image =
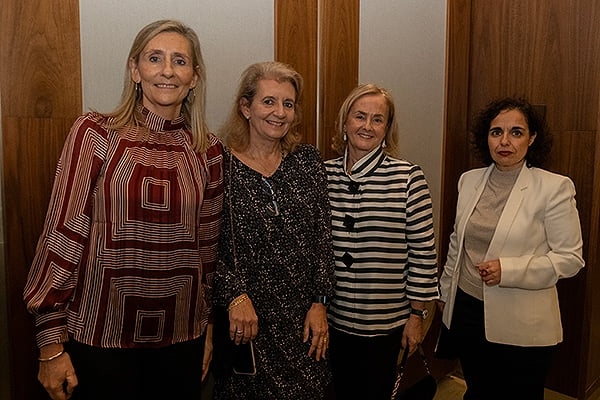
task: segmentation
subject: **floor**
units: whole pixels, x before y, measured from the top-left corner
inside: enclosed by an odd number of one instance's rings
[[[449,375],[438,381],[438,390],[434,399],[435,400],[461,400],[466,387],[464,381],[460,377]],[[545,390],[545,400],[575,400],[574,398],[548,389]],[[588,399],[591,400],[600,400],[600,389]]]

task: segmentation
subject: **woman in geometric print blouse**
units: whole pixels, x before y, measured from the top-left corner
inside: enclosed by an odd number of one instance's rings
[[[58,165],[46,220],[24,291],[24,301],[35,319],[36,339],[40,349],[38,378],[53,399],[134,399],[199,398],[203,366],[210,354],[204,354],[208,317],[211,310],[210,290],[222,209],[222,145],[208,130],[205,123],[205,70],[198,38],[192,29],[176,21],[162,20],[147,25],[136,36],[127,60],[126,77],[121,104],[111,114],[87,113],[76,120],[66,140]]]
[[[332,212],[332,230],[334,246],[336,285],[334,298],[329,309],[330,334],[331,338],[330,351],[334,383],[338,399],[389,399],[393,388],[399,351],[402,346],[412,352],[423,339],[423,319],[427,317],[425,303],[437,299],[437,272],[431,200],[427,183],[423,172],[419,166],[398,158],[398,137],[394,102],[388,91],[373,84],[357,86],[348,96],[339,110],[333,146],[342,156],[326,162],[329,196]]]

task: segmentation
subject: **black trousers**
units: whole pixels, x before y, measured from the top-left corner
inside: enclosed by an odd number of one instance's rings
[[[330,327],[330,347],[329,351],[335,395],[337,400],[389,400],[393,389],[396,376],[397,361],[401,346],[403,326],[391,334],[382,336],[368,337],[347,334]]]
[[[64,345],[71,358],[79,383],[74,392],[72,400],[138,400],[188,399],[199,400],[201,395],[202,367],[205,335],[197,339],[157,349],[108,349],[95,347],[72,341]]]
[[[467,386],[467,390],[464,396],[464,400],[503,400],[507,399],[516,400],[543,400],[545,381],[554,350],[557,346],[537,347],[525,347],[493,343],[486,340],[485,335],[483,302],[458,289],[450,332],[458,348],[459,357]]]

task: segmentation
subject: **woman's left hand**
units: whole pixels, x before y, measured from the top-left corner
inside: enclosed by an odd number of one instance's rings
[[[329,341],[326,307],[324,304],[317,303],[313,303],[311,307],[307,313],[304,325],[304,337],[303,341],[305,342],[312,336],[311,346],[308,353],[309,357],[315,354],[316,359],[318,362],[321,358],[326,359],[326,351],[328,347],[328,339]]]
[[[498,285],[501,280],[501,266],[499,260],[494,260],[490,261],[486,261],[477,265],[476,266],[483,282],[489,286]]]
[[[402,346],[405,350],[408,349],[410,355],[416,350],[418,345],[423,341],[424,334],[423,333],[423,321],[421,317],[416,315],[411,314],[404,328],[402,340]]]

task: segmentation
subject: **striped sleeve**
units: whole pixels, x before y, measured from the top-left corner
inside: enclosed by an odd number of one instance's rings
[[[28,310],[35,318],[36,339],[39,347],[50,344],[68,341],[65,308],[75,288],[77,277],[77,269],[89,238],[91,223],[93,190],[107,151],[106,131],[86,116],[82,116],[73,125],[64,145],[58,164],[43,231],[38,242],[36,252],[24,290],[24,299]]]

